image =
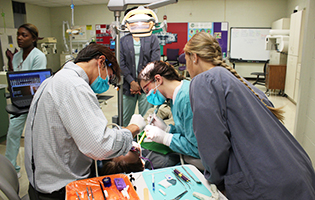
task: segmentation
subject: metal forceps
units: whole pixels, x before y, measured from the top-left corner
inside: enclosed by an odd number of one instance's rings
[[[90,200],[90,197],[88,187],[86,185],[87,194],[88,200]]]
[[[171,200],[178,200],[185,195],[188,191],[186,189],[185,191],[177,196],[173,199]]]

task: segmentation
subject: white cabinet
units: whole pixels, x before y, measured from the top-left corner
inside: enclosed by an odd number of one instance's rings
[[[290,25],[290,34],[288,51],[287,66],[286,73],[285,92],[288,96],[291,99],[295,102],[297,102],[298,92],[299,88],[300,70],[301,54],[303,39],[303,33],[304,25],[303,27],[304,19],[304,10],[302,10],[295,13],[291,14]]]
[[[270,50],[270,59],[269,64],[276,65],[286,65],[287,61],[287,55],[285,54],[279,53],[278,51],[274,50]]]
[[[300,72],[301,64],[302,63],[298,62],[296,71],[296,75],[295,88],[293,99],[296,103],[297,101],[299,88],[300,76]]]
[[[278,20],[274,22],[273,22],[271,27],[273,28],[271,29],[282,29],[280,30],[285,29],[289,29],[290,27],[290,18],[282,18]]]
[[[288,52],[289,55],[294,55],[298,56],[299,54],[299,49],[301,41],[302,28],[303,10],[295,13],[291,14],[290,29],[289,47]]]
[[[289,55],[288,58],[287,62],[286,75],[285,89],[285,93],[291,98],[294,99],[295,89],[296,78],[297,64],[297,60],[298,60],[297,56]]]

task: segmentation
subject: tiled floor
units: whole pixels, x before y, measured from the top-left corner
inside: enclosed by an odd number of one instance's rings
[[[281,96],[276,95],[279,93],[271,93],[269,97],[269,99],[274,103],[275,107],[279,107],[284,106],[285,114],[285,125],[292,134],[294,127],[295,114],[295,110],[296,106],[290,101],[286,98]],[[117,91],[112,88],[111,88],[106,92],[106,96],[107,95],[115,96],[114,97],[106,101],[106,103],[103,102],[101,105],[104,113],[110,124],[114,115],[118,115],[117,92]],[[17,158],[17,162],[21,167],[21,178],[19,179],[20,185],[20,196],[27,194],[28,186],[28,181],[27,176],[25,171],[24,160],[24,139],[21,140],[21,145],[18,157]],[[0,154],[4,155],[6,146],[5,147],[5,142],[0,144]],[[263,86],[256,85],[257,87],[263,91],[266,91],[265,87]],[[1,196],[0,194],[0,198],[1,200]]]

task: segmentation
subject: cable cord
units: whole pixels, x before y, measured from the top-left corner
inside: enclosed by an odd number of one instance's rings
[[[109,125],[108,123],[106,127],[110,126],[114,126],[119,130],[121,130],[121,127],[115,123],[110,123]]]

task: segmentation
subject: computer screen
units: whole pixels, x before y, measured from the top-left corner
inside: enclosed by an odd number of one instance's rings
[[[115,40],[111,40],[110,43],[110,47],[108,47],[112,50],[115,50]]]
[[[33,96],[39,87],[42,82],[47,78],[51,76],[51,70],[37,70],[35,71],[23,71],[16,73],[8,73],[8,79],[11,92],[11,98],[19,97],[32,96]]]

